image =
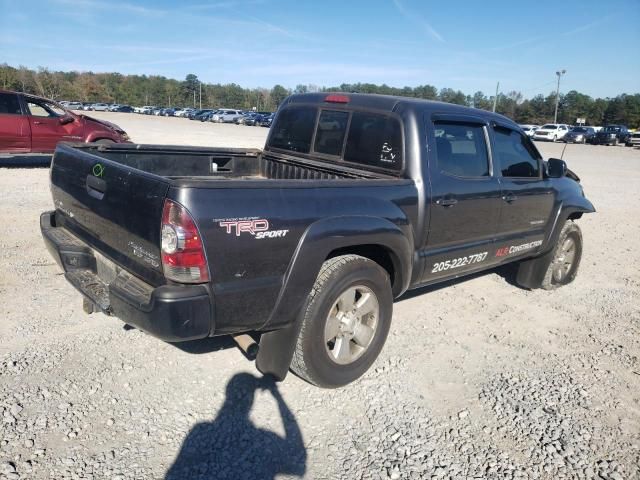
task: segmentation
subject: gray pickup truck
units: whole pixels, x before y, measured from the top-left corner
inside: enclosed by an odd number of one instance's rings
[[[533,144],[515,123],[503,116],[449,104],[388,96],[322,93],[290,96],[280,107],[263,150],[131,145],[59,145],[50,168],[54,209],[41,215],[41,229],[48,249],[85,300],[86,310],[109,314],[169,342],[225,335],[258,337],[257,369],[283,379],[289,369],[318,386],[337,387],[355,380],[371,366],[382,349],[390,327],[394,300],[408,290],[445,281],[517,261],[517,281],[525,288],[556,288],[574,280],[582,253],[582,236],[575,220],[595,209],[585,197],[578,178],[561,159],[545,162]]]

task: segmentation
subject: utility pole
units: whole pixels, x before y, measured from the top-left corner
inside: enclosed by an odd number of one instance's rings
[[[193,94],[193,106],[195,109],[196,105],[196,93],[194,89]]]
[[[202,109],[202,83],[203,82],[199,81],[199,108]]]
[[[562,75],[566,74],[566,70],[562,69],[564,70],[559,71],[555,71],[558,78],[557,83],[556,101],[555,105],[554,122],[555,123],[557,123],[558,110],[559,102],[559,98],[560,80]]]
[[[499,86],[499,82],[498,82],[496,87],[496,91],[494,99],[493,107],[492,111],[495,112],[496,110],[497,103],[498,97]]]

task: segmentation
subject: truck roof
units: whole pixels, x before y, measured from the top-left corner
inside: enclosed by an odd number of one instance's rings
[[[340,92],[323,92],[319,93],[294,94],[288,97],[285,103],[290,104],[297,103],[330,105],[368,109],[391,112],[396,111],[401,107],[406,110],[412,110],[416,113],[435,113],[469,115],[483,118],[489,121],[497,121],[502,124],[506,124],[515,128],[520,128],[517,123],[505,116],[484,110],[438,101],[407,97],[387,95]]]

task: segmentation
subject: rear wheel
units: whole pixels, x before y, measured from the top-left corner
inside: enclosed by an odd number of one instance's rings
[[[385,342],[391,322],[393,303],[390,280],[387,271],[371,260],[357,255],[344,255],[327,260],[322,267],[302,312],[302,325],[291,366],[292,370],[298,375],[313,384],[323,387],[333,388],[345,385],[355,380],[365,373],[377,358]]]
[[[577,274],[582,254],[583,243],[581,230],[573,221],[569,220],[565,224],[561,232],[553,254],[553,258],[548,268],[541,286],[544,289],[549,290],[557,288],[570,283],[574,280]]]

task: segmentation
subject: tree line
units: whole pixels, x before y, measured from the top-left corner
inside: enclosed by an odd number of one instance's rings
[[[125,75],[118,73],[71,72],[54,71],[41,67],[35,70],[22,66],[16,67],[0,64],[0,88],[26,92],[57,100],[115,103],[134,105],[144,105],[216,108],[223,107],[243,109],[255,108],[260,111],[273,111],[291,93],[335,91],[384,94],[442,101],[491,111],[495,101],[496,111],[509,117],[521,124],[541,124],[553,121],[556,98],[555,92],[526,99],[517,90],[498,94],[497,100],[479,90],[472,95],[449,88],[438,89],[431,85],[401,88],[365,83],[345,84],[329,87],[322,87],[315,85],[298,85],[293,90],[277,84],[272,88],[245,88],[237,84],[202,83],[195,74],[188,74],[183,81],[154,75]],[[640,127],[640,94],[621,94],[613,98],[594,98],[573,90],[559,95],[558,122],[573,124],[580,118],[585,118],[588,125],[599,125],[619,123],[632,127]]]

